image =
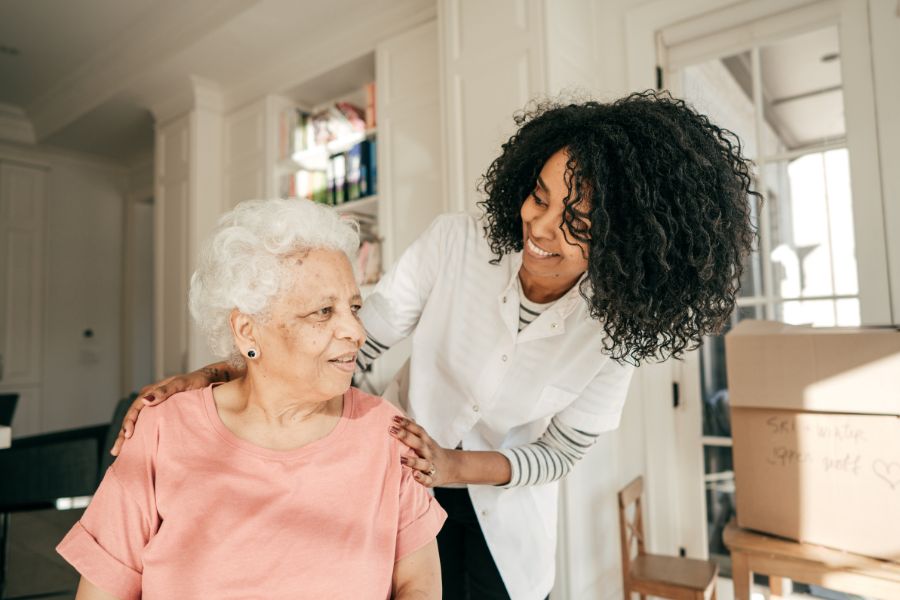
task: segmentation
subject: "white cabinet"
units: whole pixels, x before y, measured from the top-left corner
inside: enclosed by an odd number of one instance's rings
[[[380,43],[376,50],[376,72],[379,142],[379,230],[384,240],[384,266],[389,267],[446,207],[441,125],[438,36],[436,23],[432,22]],[[409,356],[411,348],[410,340],[404,340],[382,356],[373,365],[369,380],[376,390],[382,391]]]
[[[41,390],[40,385],[43,331],[42,326],[42,294],[44,283],[43,252],[45,219],[45,173],[43,169],[0,161],[0,279],[2,286],[0,293],[0,393],[20,393],[19,403],[12,425],[13,435],[17,437],[38,432],[41,427]]]
[[[155,292],[155,377],[160,378],[184,372],[187,366],[188,312],[186,305],[188,274],[188,228],[190,193],[190,173],[189,150],[190,136],[189,117],[185,116],[157,128],[156,140],[156,190],[154,210],[155,260],[154,288]]]
[[[223,155],[224,119],[222,113],[222,94],[217,86],[199,78],[191,78],[190,105],[184,106],[157,108],[154,215],[154,275],[155,301],[154,372],[158,379],[198,368],[212,361],[205,338],[190,321],[187,303],[190,276],[195,268],[200,248],[215,225],[223,209]]]

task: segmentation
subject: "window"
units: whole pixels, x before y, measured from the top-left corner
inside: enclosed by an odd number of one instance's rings
[[[853,180],[854,165],[872,161],[865,143],[874,148],[874,131],[859,117],[873,91],[843,85],[851,70],[860,67],[860,55],[868,45],[847,44],[848,34],[841,32],[842,15],[836,4],[822,3],[816,7],[734,24],[725,13],[711,14],[667,28],[658,37],[668,87],[718,124],[733,131],[754,163],[755,189],[763,194],[763,201],[750,207],[761,237],[745,265],[738,304],[731,323],[748,318],[818,326],[852,326],[879,320],[889,301],[883,281],[875,281],[885,258],[883,238],[867,239],[858,232],[883,226],[868,208],[881,202],[863,177]],[[702,421],[702,466],[680,465],[683,480],[702,473],[710,556],[722,558],[724,574],[731,570],[720,532],[734,515],[734,483],[723,337],[709,338],[699,353],[700,388],[694,418]],[[848,144],[847,129],[854,131],[855,145]],[[847,63],[844,50],[853,57]]]

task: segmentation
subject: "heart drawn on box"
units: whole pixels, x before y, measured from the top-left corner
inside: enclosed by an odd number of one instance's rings
[[[900,462],[891,462],[889,463],[881,459],[878,459],[873,462],[873,471],[877,476],[885,481],[890,486],[892,490],[900,487]]]

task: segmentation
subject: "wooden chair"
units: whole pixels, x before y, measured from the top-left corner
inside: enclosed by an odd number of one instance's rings
[[[718,567],[714,562],[671,556],[646,554],[642,518],[642,504],[643,480],[639,476],[618,493],[624,596],[625,600],[631,600],[632,593],[638,593],[643,600],[649,595],[676,600],[715,600]],[[633,516],[628,520],[628,512],[633,505]],[[633,556],[633,545],[637,545],[637,554]]]

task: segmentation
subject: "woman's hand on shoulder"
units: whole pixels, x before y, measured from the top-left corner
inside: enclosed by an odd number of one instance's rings
[[[390,430],[390,434],[415,452],[415,456],[403,456],[400,461],[406,466],[412,469],[414,478],[422,485],[428,487],[438,487],[451,483],[455,483],[455,469],[454,450],[449,450],[442,447],[428,435],[425,429],[407,417],[395,416]]]
[[[141,410],[148,406],[157,406],[174,394],[185,391],[204,388],[212,383],[231,380],[233,374],[232,370],[226,363],[216,363],[186,374],[173,376],[142,388],[137,397],[128,409],[116,440],[110,452],[114,456],[118,456],[121,450],[122,444],[133,435],[135,425]]]

